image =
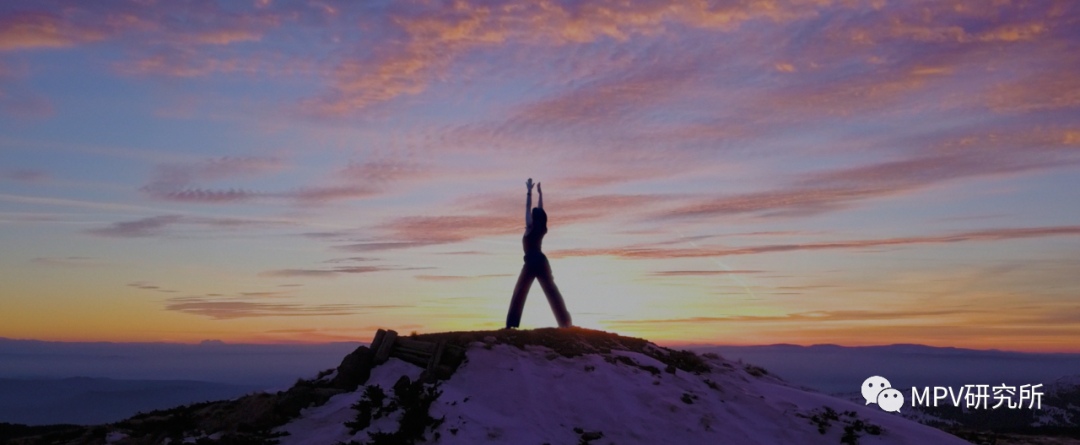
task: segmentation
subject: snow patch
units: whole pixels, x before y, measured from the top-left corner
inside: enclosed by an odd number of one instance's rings
[[[372,369],[368,382],[353,392],[335,395],[323,405],[302,410],[299,417],[280,427],[274,429],[274,432],[286,432],[290,435],[280,438],[279,445],[323,445],[341,442],[346,443],[352,440],[363,441],[367,439],[367,431],[363,431],[353,435],[344,424],[355,419],[357,412],[350,407],[362,398],[365,386],[378,385],[390,394],[394,384],[403,375],[415,380],[423,370],[416,366],[395,358],[391,358],[386,363]],[[383,431],[383,428],[394,430],[396,424],[391,417],[375,420],[367,430],[376,431]]]
[[[668,368],[650,355],[614,350],[609,355],[591,354],[568,358],[542,347],[517,348],[506,344],[476,343],[468,351],[468,359],[449,380],[440,383],[441,396],[432,404],[430,416],[446,420],[426,437],[432,443],[437,433],[439,444],[501,444],[580,443],[586,434],[603,435],[595,444],[619,443],[682,444],[692,443],[834,445],[840,442],[844,426],[856,420],[882,427],[882,434],[860,436],[859,444],[915,444],[964,445],[964,440],[878,409],[793,387],[770,375],[753,376],[744,367],[717,357],[707,359],[714,371],[699,375],[683,371],[654,373],[642,367]],[[367,440],[369,431],[396,431],[399,414],[374,420],[368,428],[352,436],[344,423],[354,420],[357,412],[350,407],[363,397],[364,386],[357,391],[332,397],[324,406],[303,410],[300,417],[275,430],[291,433],[281,439],[281,445],[308,445]],[[415,381],[422,369],[394,358],[373,370],[366,386],[377,385],[391,396],[393,384],[404,374]],[[825,435],[807,418],[826,407],[844,414],[843,422],[825,426]],[[617,361],[610,357],[627,357],[634,365]]]

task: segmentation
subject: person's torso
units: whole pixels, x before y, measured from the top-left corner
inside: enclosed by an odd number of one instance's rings
[[[541,251],[542,240],[547,230],[529,230],[523,237],[523,249],[525,253],[529,253],[531,251]]]

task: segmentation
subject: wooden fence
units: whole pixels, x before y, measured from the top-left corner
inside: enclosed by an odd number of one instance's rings
[[[465,348],[449,344],[445,341],[432,342],[398,336],[396,331],[379,329],[376,334],[370,348],[374,353],[374,363],[378,365],[386,362],[391,356],[421,367],[436,375],[449,376],[463,360],[465,356]]]

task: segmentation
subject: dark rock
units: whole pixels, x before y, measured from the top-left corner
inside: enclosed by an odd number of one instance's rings
[[[411,384],[411,381],[409,377],[405,375],[402,375],[393,386],[394,394],[402,394],[408,392]]]
[[[750,365],[745,365],[745,371],[749,374],[756,377],[761,377],[769,374],[768,373],[767,370],[758,366]]]
[[[287,420],[298,416],[301,410],[313,405],[322,405],[334,395],[342,393],[342,390],[334,388],[315,388],[309,387],[295,386],[281,396],[274,408],[274,412],[279,421],[283,419]]]
[[[372,354],[369,348],[365,346],[361,346],[345,357],[337,369],[337,374],[331,382],[331,386],[348,391],[352,391],[356,390],[358,386],[364,384],[370,376],[370,372],[373,366],[373,359]]]

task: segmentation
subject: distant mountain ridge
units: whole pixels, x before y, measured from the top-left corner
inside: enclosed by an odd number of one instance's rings
[[[830,393],[844,393],[855,391],[865,378],[874,375],[886,376],[895,387],[908,388],[915,386],[961,386],[965,384],[1048,384],[1062,376],[1076,374],[1080,369],[1080,353],[1034,353],[992,350],[980,350],[907,344],[851,347],[832,345],[803,346],[780,344],[763,346],[696,346],[689,348],[700,353],[714,352],[726,357],[762,366],[790,382]]]
[[[100,378],[74,377],[62,379],[0,379],[0,422],[34,425],[55,424],[95,424],[119,421],[139,411],[149,411],[157,408],[238,397],[265,387],[257,385],[242,385],[183,380],[120,380]]]
[[[236,344],[208,341],[198,344],[162,343],[57,342],[0,338],[0,378],[64,378],[76,376],[102,377],[123,380],[191,380],[228,383],[242,385],[287,386],[300,376],[313,374],[317,370],[335,366],[342,356],[360,346],[360,342],[313,344]]]
[[[577,328],[430,334],[410,338],[411,342],[448,342],[467,351],[458,368],[435,373],[392,356],[379,365],[376,353],[361,345],[338,365],[313,379],[301,381],[286,391],[255,394],[228,401],[198,404],[139,415],[118,423],[98,427],[52,431],[47,434],[11,439],[8,444],[137,445],[190,442],[200,445],[271,445],[316,445],[336,443],[374,445],[425,443],[456,444],[571,444],[667,444],[722,443],[741,445],[914,444],[962,445],[967,441],[881,410],[791,386],[760,367],[728,360],[714,354],[701,355],[658,347],[644,340]],[[407,350],[400,357],[413,357]]]

